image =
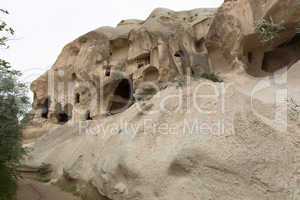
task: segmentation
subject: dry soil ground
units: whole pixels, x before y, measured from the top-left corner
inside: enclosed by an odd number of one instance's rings
[[[19,188],[17,192],[17,200],[81,200],[77,197],[76,197],[71,194],[62,191],[58,188],[54,186],[47,184],[45,184],[31,180],[26,179],[19,182]]]

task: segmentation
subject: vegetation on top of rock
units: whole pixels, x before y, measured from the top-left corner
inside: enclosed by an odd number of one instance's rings
[[[80,37],[79,40],[80,43],[86,43],[87,42],[87,38],[85,37]]]
[[[284,31],[286,28],[280,24],[278,24],[274,23],[272,18],[268,18],[270,19],[263,19],[259,20],[256,24],[256,32],[259,33],[261,38],[262,42],[269,42],[278,37],[280,32]]]

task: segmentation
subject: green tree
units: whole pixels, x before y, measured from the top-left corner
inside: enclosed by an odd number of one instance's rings
[[[29,102],[27,95],[27,86],[18,80],[22,74],[19,71],[13,70],[9,63],[0,57],[0,200],[9,200],[14,198],[16,192],[18,175],[17,168],[25,152],[21,143],[21,135],[22,125],[19,121],[25,113]],[[14,33],[13,29],[9,27],[1,18],[0,21],[0,48],[4,49],[8,48],[7,42]],[[0,9],[0,14],[8,14],[7,11]]]

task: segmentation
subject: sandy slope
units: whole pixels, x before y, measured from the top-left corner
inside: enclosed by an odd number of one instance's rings
[[[31,180],[21,180],[19,183],[19,187],[17,193],[17,200],[79,200],[79,198],[75,197],[72,195],[68,193],[62,191],[56,187],[51,185],[45,184]]]
[[[183,199],[188,200],[242,200],[295,200],[299,188],[300,150],[299,122],[289,120],[285,130],[278,129],[277,122],[272,121],[277,111],[273,103],[255,98],[252,106],[250,96],[251,92],[242,87],[242,82],[233,81],[250,81],[245,76],[240,79],[231,78],[225,82],[226,91],[221,99],[214,96],[202,96],[215,94],[215,90],[210,86],[211,82],[203,80],[193,81],[184,87],[178,87],[175,83],[159,93],[150,100],[141,104],[136,104],[121,114],[80,124],[67,124],[46,134],[35,143],[29,164],[38,164],[42,162],[51,163],[55,170],[53,178],[60,178],[65,170],[73,179],[91,181],[101,194],[113,200],[131,200],[135,199],[146,200],[154,199],[165,200]]]

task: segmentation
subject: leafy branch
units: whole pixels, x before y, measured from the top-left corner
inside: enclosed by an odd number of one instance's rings
[[[0,46],[7,48],[9,48],[8,44],[7,43],[7,42],[11,36],[12,36],[16,33],[15,32],[11,27],[9,27],[7,23],[1,19],[0,20]],[[10,14],[9,13],[8,11],[1,9],[0,8],[0,13],[2,13],[6,15]]]

